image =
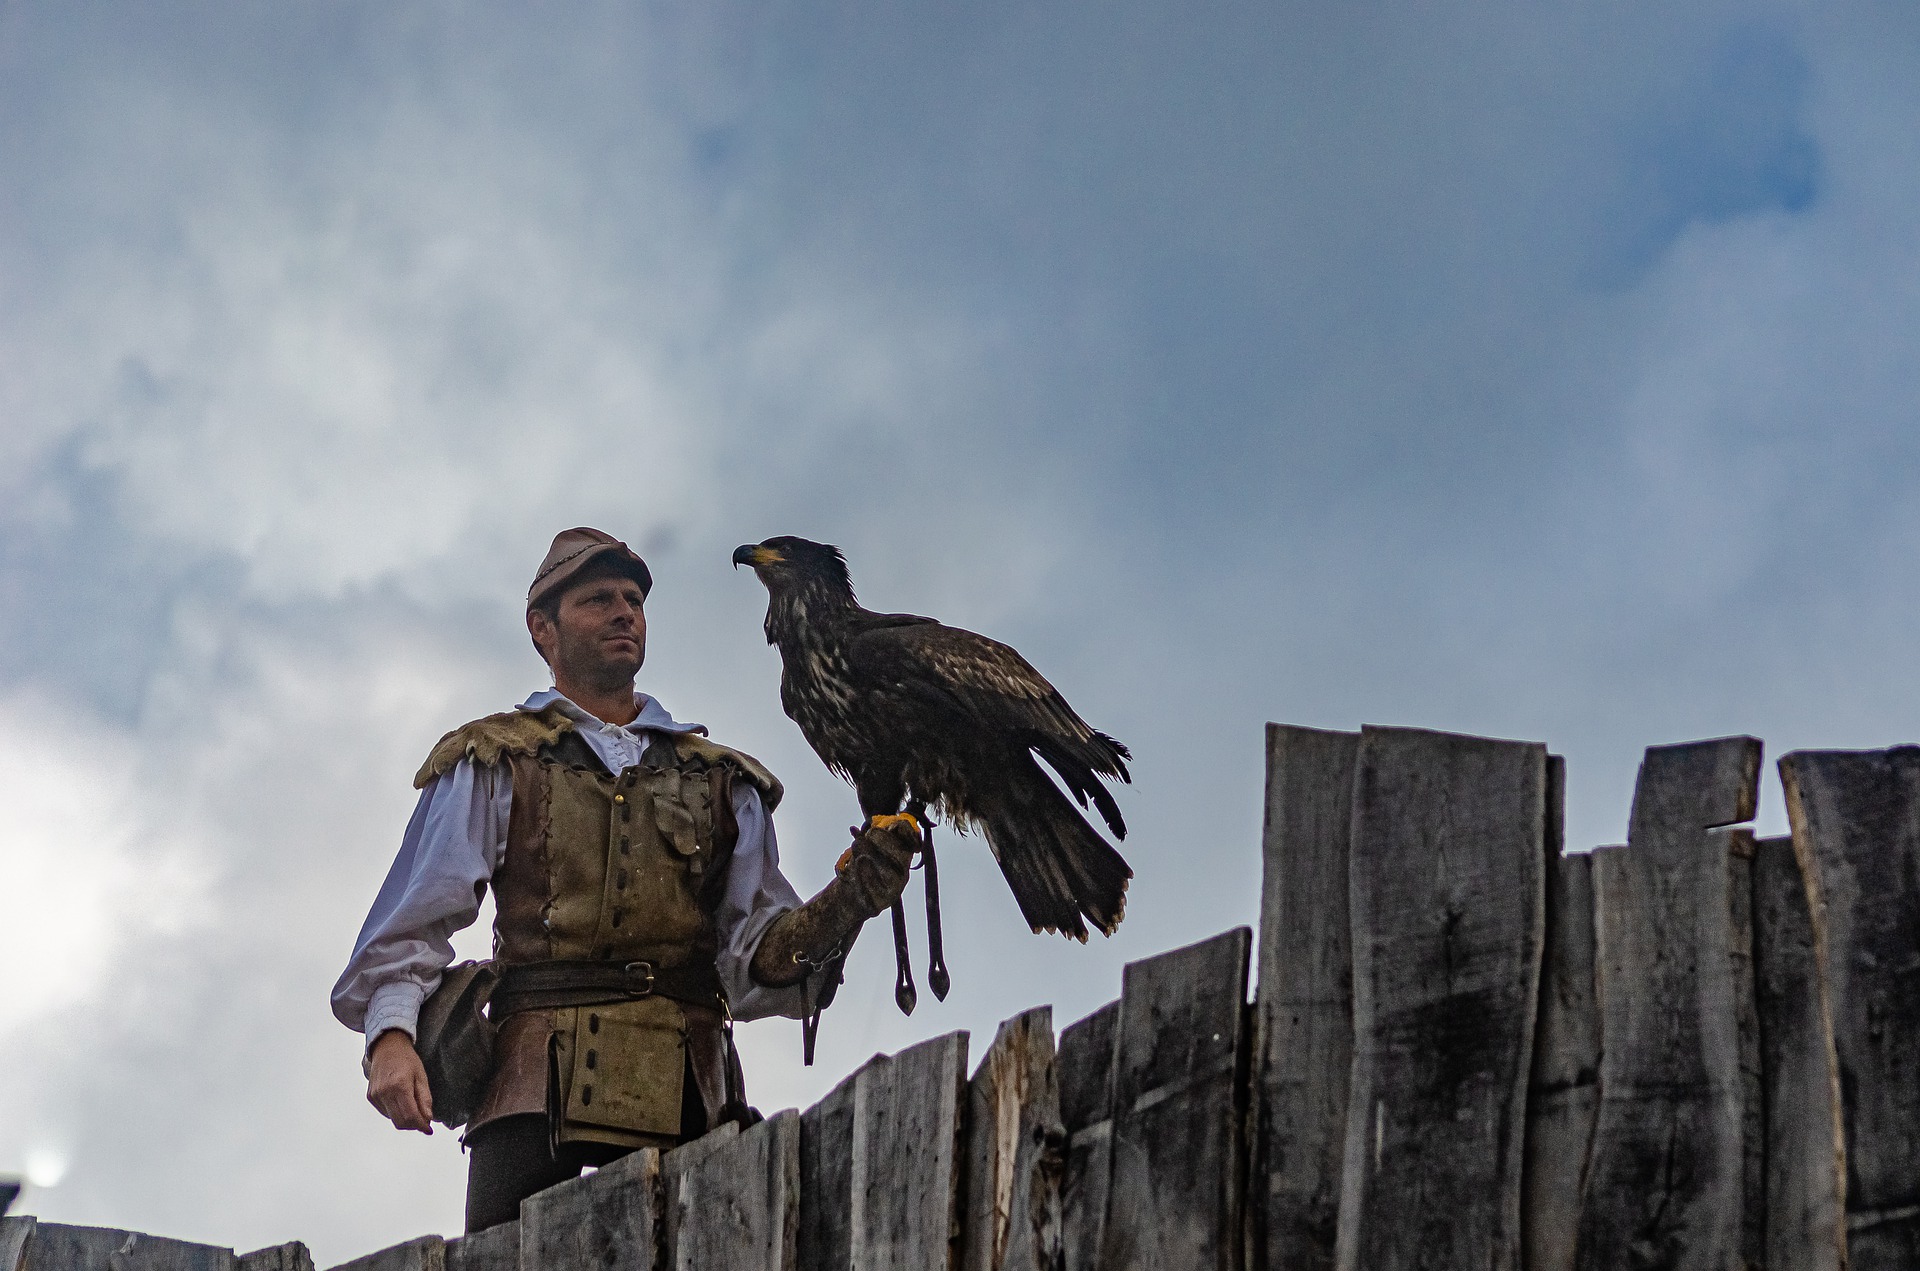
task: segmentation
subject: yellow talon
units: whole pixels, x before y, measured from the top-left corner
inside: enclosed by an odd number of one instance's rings
[[[917,835],[922,834],[922,826],[911,814],[902,813],[873,816],[870,822],[870,828],[879,829],[889,829],[904,823]]]
[[[851,847],[841,854],[836,863],[835,868],[835,873],[843,873],[848,869],[852,861],[853,853]]]

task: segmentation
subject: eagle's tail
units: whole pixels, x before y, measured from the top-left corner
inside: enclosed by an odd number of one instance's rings
[[[1086,942],[1089,925],[1110,936],[1124,916],[1126,891],[1133,872],[1118,852],[1096,833],[1029,755],[1014,763],[1006,804],[975,810],[975,820],[981,826],[1026,920],[1035,932],[1052,931]]]

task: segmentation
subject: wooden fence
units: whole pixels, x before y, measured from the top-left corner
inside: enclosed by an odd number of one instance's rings
[[[967,1034],[953,1033],[871,1061],[806,1112],[784,1111],[743,1134],[730,1127],[662,1156],[648,1151],[528,1199],[517,1222],[468,1239],[421,1238],[345,1265],[358,1271],[586,1271],[590,1268],[858,1271],[1351,1271],[1770,1267],[1780,1271],[1920,1268],[1920,749],[1792,754],[1781,760],[1792,838],[1753,837],[1761,743],[1739,737],[1650,749],[1640,770],[1626,846],[1562,852],[1563,765],[1542,746],[1385,727],[1342,733],[1270,725],[1260,951],[1255,999],[1247,1003],[1252,934],[1244,928],[1127,967],[1120,999],[1055,1035],[1047,1007],[1006,1022],[969,1076]],[[17,1218],[0,1221],[0,1271],[295,1271],[312,1265],[298,1244],[238,1257],[228,1250]]]

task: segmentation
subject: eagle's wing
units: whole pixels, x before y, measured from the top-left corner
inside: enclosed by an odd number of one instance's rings
[[[1090,798],[1118,837],[1126,833],[1117,807],[1095,774],[1129,782],[1127,747],[1083,721],[1054,687],[1013,648],[979,634],[910,615],[875,615],[864,620],[847,648],[855,680],[920,701],[929,707],[957,712],[973,724],[1029,747],[1052,767],[1084,807]]]

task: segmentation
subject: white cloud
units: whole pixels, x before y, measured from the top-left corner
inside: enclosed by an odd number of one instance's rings
[[[113,724],[79,715],[70,706],[20,692],[0,700],[0,963],[23,970],[0,1002],[0,1035],[94,995],[131,946],[154,936],[176,936],[204,922],[209,914],[209,869],[190,826],[169,823],[155,812],[164,801],[141,770],[141,754],[132,737]]]

